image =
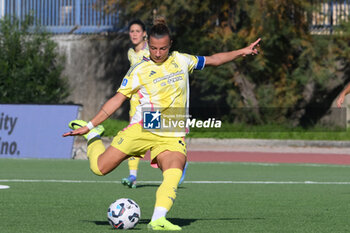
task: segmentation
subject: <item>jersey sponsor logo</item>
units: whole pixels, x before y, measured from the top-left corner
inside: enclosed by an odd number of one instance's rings
[[[158,78],[154,79],[153,82],[155,84],[164,80],[168,80],[176,76],[180,76],[184,74],[183,70],[179,70],[181,71],[178,71],[174,73]]]
[[[172,78],[168,78],[168,84],[171,84],[181,80],[182,80],[184,79],[180,76],[179,76]]]
[[[161,114],[158,109],[158,111],[144,111],[143,114],[143,128],[146,129],[160,129],[161,127]]]

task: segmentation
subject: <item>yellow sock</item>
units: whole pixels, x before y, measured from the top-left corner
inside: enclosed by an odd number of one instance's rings
[[[138,166],[140,159],[139,157],[133,157],[129,158],[128,162],[129,170],[138,170]]]
[[[171,208],[173,204],[176,197],[176,193],[178,185],[179,182],[182,175],[182,170],[177,168],[172,168],[163,172],[163,181],[161,185],[159,187],[156,194],[156,198],[155,207],[163,207],[169,211]]]
[[[101,171],[99,170],[98,165],[98,157],[105,151],[105,147],[102,142],[102,140],[98,139],[100,140],[96,140],[91,143],[88,144],[87,151],[87,155],[89,159],[90,164],[90,168],[94,174],[101,176],[103,175]]]

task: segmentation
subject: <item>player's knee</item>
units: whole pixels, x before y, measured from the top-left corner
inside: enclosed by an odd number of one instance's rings
[[[99,168],[96,166],[90,166],[91,171],[95,174],[99,176],[104,176],[106,173],[101,172]]]

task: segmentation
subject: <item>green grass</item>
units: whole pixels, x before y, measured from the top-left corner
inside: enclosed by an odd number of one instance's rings
[[[0,233],[63,232],[117,232],[108,225],[106,214],[109,204],[118,198],[127,197],[135,200],[141,207],[142,219],[135,229],[127,232],[145,232],[152,213],[156,190],[161,179],[160,171],[149,166],[147,162],[140,162],[139,177],[140,181],[156,181],[152,183],[139,183],[140,187],[134,190],[126,188],[119,183],[120,179],[127,174],[127,163],[123,163],[120,167],[105,177],[94,176],[89,170],[87,161],[68,160],[0,159],[0,185],[9,185],[10,189],[0,190]],[[348,220],[350,205],[349,184],[293,184],[283,183],[279,184],[219,183],[184,183],[179,187],[175,204],[168,216],[169,220],[184,227],[182,232],[200,233],[211,232],[248,232],[267,233],[294,232],[348,232],[350,225]],[[325,165],[279,164],[215,163],[190,163],[185,182],[198,181],[278,181],[282,182],[299,181],[336,182],[350,182],[349,174],[350,166]],[[63,182],[68,180],[81,181],[96,181],[88,183],[77,183]]]
[[[329,129],[317,126],[310,129],[304,129],[300,127],[294,127],[279,125],[250,126],[242,124],[233,124],[223,123],[221,130],[205,129],[192,129],[187,137],[192,138],[236,138],[259,139],[284,139],[307,140],[336,140],[340,141],[345,140],[350,140],[350,135],[345,129]],[[117,133],[128,125],[128,121],[121,121],[113,119],[108,119],[103,124],[106,130],[105,136],[112,137],[116,135]]]

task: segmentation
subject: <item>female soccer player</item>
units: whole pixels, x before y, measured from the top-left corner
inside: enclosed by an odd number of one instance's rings
[[[128,58],[131,67],[142,61],[143,57],[149,58],[149,50],[147,41],[146,26],[141,20],[138,19],[131,21],[128,28],[129,32],[129,38],[133,45],[133,47],[128,50]],[[128,159],[129,173],[129,177],[123,178],[122,180],[122,184],[126,185],[131,188],[137,188],[136,184],[138,168],[139,162],[141,157],[144,157],[144,154],[139,156],[133,156]],[[130,99],[130,109],[129,114],[131,120],[136,111],[136,107],[140,104],[139,100],[141,96],[139,92],[132,95]],[[185,168],[182,175],[179,184],[184,180],[185,175],[185,171],[187,167],[187,162]]]
[[[133,45],[133,47],[128,50],[128,57],[131,67],[135,65],[143,59],[143,57],[149,57],[149,50],[147,40],[146,26],[141,20],[138,19],[131,21],[128,28],[129,32],[129,38]],[[128,159],[129,173],[129,177],[122,179],[122,184],[129,186],[131,188],[136,188],[136,183],[138,167],[139,162],[141,157],[144,157],[144,155],[140,155],[140,157],[136,157],[133,156]],[[139,100],[141,96],[139,93],[134,93],[130,99],[130,108],[129,115],[131,120],[136,111],[136,107],[140,104]]]
[[[171,208],[175,199],[178,185],[186,160],[186,145],[184,139],[185,131],[168,132],[156,131],[151,132],[142,128],[143,118],[142,109],[148,108],[153,110],[162,109],[186,109],[188,103],[189,73],[196,69],[202,70],[205,65],[218,66],[242,56],[257,54],[259,39],[245,48],[228,52],[219,53],[209,56],[196,56],[180,53],[175,51],[169,54],[169,50],[172,42],[169,30],[165,23],[160,21],[151,28],[149,36],[149,44],[150,58],[145,58],[138,64],[130,68],[115,96],[109,99],[93,119],[88,123],[77,120],[71,122],[70,127],[75,130],[66,133],[62,136],[71,136],[82,135],[89,140],[87,153],[90,163],[91,170],[98,175],[105,175],[117,167],[124,160],[130,156],[142,154],[148,150],[151,150],[151,159],[153,163],[157,163],[163,174],[163,180],[157,191],[154,211],[148,228],[154,230],[181,230],[180,226],[174,225],[165,218],[167,213]],[[104,129],[99,125],[120,107],[123,102],[137,92],[141,93],[142,97],[134,115],[130,121],[130,125],[118,134],[106,150],[100,137]],[[155,111],[152,120],[156,119],[164,112]]]

